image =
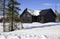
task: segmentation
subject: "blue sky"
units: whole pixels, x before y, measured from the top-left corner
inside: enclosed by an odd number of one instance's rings
[[[20,3],[22,4],[19,6],[21,9],[20,13],[26,8],[34,10],[41,10],[49,8],[52,8],[54,11],[56,9],[55,6],[57,7],[57,11],[60,12],[60,0],[18,0],[19,4]]]

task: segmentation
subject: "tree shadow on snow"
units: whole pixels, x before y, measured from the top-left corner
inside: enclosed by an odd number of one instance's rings
[[[56,26],[60,25],[60,24],[49,24],[51,25],[47,25],[35,26],[25,28],[23,29],[28,29],[39,28],[43,28],[47,27]]]

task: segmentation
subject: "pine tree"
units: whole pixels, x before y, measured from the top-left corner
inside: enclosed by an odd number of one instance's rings
[[[18,11],[20,10],[18,6],[19,5],[21,4],[19,3],[15,0],[9,0],[8,5],[8,13],[9,11],[8,16],[10,20],[9,20],[11,23],[11,31],[15,30],[13,29],[14,27],[13,26],[14,18],[19,15]]]
[[[2,6],[3,2],[4,1],[0,0],[0,10],[1,12],[3,8],[3,4]]]

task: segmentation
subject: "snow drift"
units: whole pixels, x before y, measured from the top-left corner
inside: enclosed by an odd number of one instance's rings
[[[24,29],[12,31],[13,32],[6,32],[0,33],[0,39],[60,39],[60,23],[55,23],[52,22],[43,24],[39,23],[33,23],[27,24],[29,23],[23,23]]]

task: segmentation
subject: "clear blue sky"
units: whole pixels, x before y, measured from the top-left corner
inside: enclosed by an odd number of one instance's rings
[[[34,10],[40,10],[44,9],[51,8],[54,10],[55,10],[55,6],[57,6],[57,11],[60,11],[60,0],[16,0],[20,3],[22,4],[19,6],[21,9],[20,13],[26,8]]]

